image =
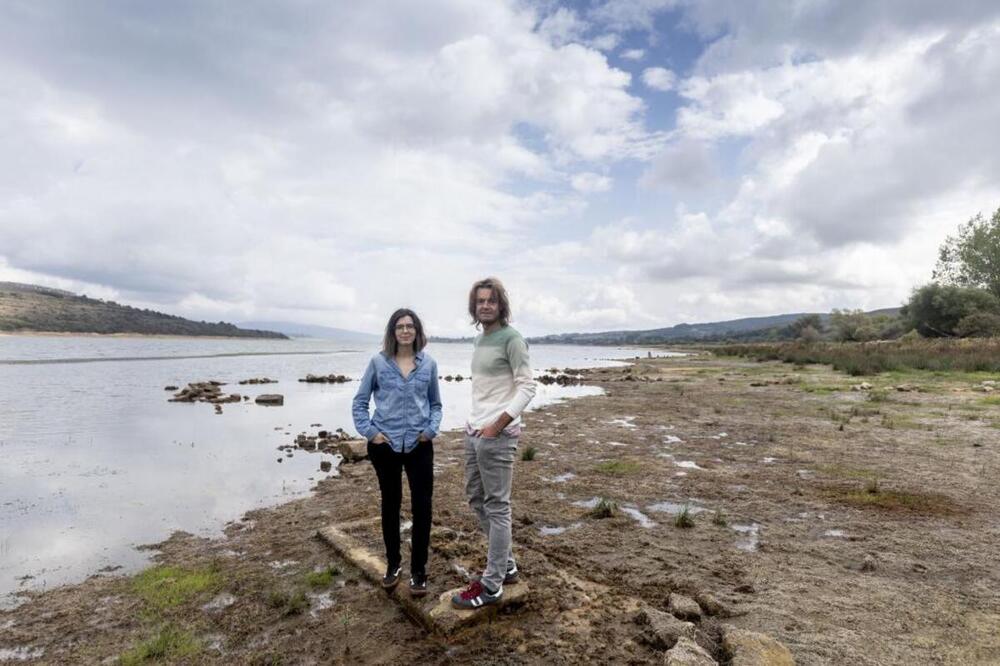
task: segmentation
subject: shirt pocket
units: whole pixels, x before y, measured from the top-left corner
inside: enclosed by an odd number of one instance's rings
[[[391,391],[397,389],[399,385],[399,379],[398,374],[390,368],[386,368],[378,370],[377,378],[377,382],[380,389],[386,391]]]

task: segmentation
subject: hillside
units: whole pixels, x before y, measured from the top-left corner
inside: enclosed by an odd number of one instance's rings
[[[811,313],[794,313],[760,317],[746,318],[717,322],[689,324],[685,323],[670,327],[645,330],[630,330],[589,333],[567,333],[529,338],[529,342],[544,344],[585,344],[600,345],[623,344],[656,344],[681,342],[740,341],[763,340],[780,338],[784,329],[797,319]],[[896,315],[899,308],[887,308],[871,311],[868,315]],[[824,322],[829,320],[829,313],[817,313]]]
[[[238,325],[245,328],[260,329],[279,332],[291,337],[300,337],[332,340],[344,343],[367,343],[380,341],[380,336],[368,333],[346,329],[284,321],[241,321]]]
[[[197,322],[180,317],[74,294],[66,291],[10,282],[0,282],[0,332],[17,332],[99,333],[103,334],[122,333],[157,335],[214,336],[250,338],[288,339],[284,334],[270,331],[242,329],[225,322],[211,323]]]

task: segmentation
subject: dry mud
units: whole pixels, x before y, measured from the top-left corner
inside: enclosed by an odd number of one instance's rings
[[[35,663],[112,663],[168,626],[190,638],[187,656],[167,657],[179,663],[663,663],[663,648],[635,618],[640,607],[666,610],[669,594],[713,595],[724,608],[699,624],[696,640],[724,664],[720,638],[723,623],[768,634],[787,646],[799,664],[1000,664],[1000,513],[1000,405],[973,389],[985,377],[912,375],[869,379],[875,391],[851,391],[858,381],[827,369],[701,357],[640,361],[628,369],[589,370],[585,382],[604,386],[606,396],[578,399],[528,414],[521,449],[537,448],[535,460],[516,462],[514,497],[515,554],[532,590],[528,602],[448,637],[437,636],[409,620],[397,603],[363,578],[314,535],[325,524],[367,520],[378,515],[376,478],[367,462],[343,466],[341,477],[323,480],[311,497],[250,514],[227,528],[225,539],[207,540],[178,534],[159,546],[161,564],[214,572],[212,586],[165,606],[141,597],[133,579],[108,574],[32,597],[16,610],[0,612],[0,657]],[[464,581],[463,572],[481,568],[485,550],[462,494],[462,440],[458,433],[444,433],[435,443],[437,468],[430,598]],[[588,513],[595,498],[607,498],[619,506],[614,516],[600,519]],[[309,586],[308,573],[331,565],[339,570],[329,585]],[[675,526],[675,513],[686,504],[694,522],[690,529]],[[379,550],[375,527],[356,535]],[[903,380],[922,391],[886,390]]]

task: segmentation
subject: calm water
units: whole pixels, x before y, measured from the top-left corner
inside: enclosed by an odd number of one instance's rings
[[[149,556],[134,547],[164,539],[176,529],[207,536],[220,534],[222,526],[252,508],[272,505],[306,494],[320,477],[319,463],[333,456],[299,453],[278,463],[280,445],[290,444],[298,432],[341,427],[353,433],[349,405],[357,384],[329,385],[299,383],[306,374],[339,373],[358,379],[375,348],[316,340],[279,341],[0,336],[0,606],[14,606],[16,590],[45,588],[79,580],[105,567],[141,568]],[[231,383],[222,390],[252,396],[277,392],[285,395],[284,407],[265,407],[250,403],[224,405],[220,416],[210,404],[169,403],[163,387],[210,379]],[[614,360],[647,353],[633,348],[532,346],[532,363],[536,369],[614,365]],[[469,406],[469,383],[441,383],[444,408],[443,430],[462,426]],[[437,360],[441,374],[468,374],[471,345],[435,343],[427,349]],[[576,396],[601,393],[596,387],[540,387],[533,407]],[[279,380],[279,384],[237,386],[238,380],[266,376]]]

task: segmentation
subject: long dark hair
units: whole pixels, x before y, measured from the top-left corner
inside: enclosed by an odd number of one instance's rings
[[[413,344],[414,353],[421,351],[427,345],[427,340],[423,329],[421,320],[415,312],[407,308],[400,308],[392,314],[387,324],[383,340],[383,353],[389,357],[394,357],[398,350],[398,345],[395,334],[395,328],[398,320],[405,316],[411,316],[415,327],[415,336]]]

